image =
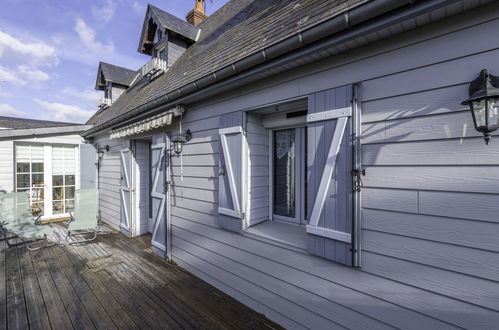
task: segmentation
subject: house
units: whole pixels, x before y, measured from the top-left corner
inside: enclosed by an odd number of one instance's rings
[[[7,192],[29,192],[34,215],[40,215],[44,219],[67,217],[74,207],[74,191],[80,187],[81,183],[80,158],[80,150],[93,149],[84,143],[79,134],[91,127],[80,124],[8,117],[0,117],[0,190]],[[90,168],[95,170],[94,164]],[[95,156],[95,151],[90,154]]]
[[[138,50],[151,57],[134,82],[110,107],[96,113],[87,124],[94,126],[81,134],[97,147],[110,149],[102,155],[98,174],[102,220],[131,237],[151,232],[153,250],[287,328],[405,328],[409,329],[496,328],[499,320],[499,153],[495,136],[488,146],[475,128],[469,106],[460,103],[469,97],[469,86],[482,69],[499,75],[499,42],[494,31],[499,30],[499,1],[444,0],[406,1],[239,0],[231,1],[209,17],[204,16],[202,1],[197,1],[188,23],[150,5],[147,9]]]

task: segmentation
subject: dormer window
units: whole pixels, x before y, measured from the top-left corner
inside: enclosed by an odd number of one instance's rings
[[[109,106],[130,86],[137,75],[137,71],[131,70],[121,67],[102,62],[100,61],[95,88],[97,90],[103,91],[103,97],[99,100],[98,107],[103,108]]]

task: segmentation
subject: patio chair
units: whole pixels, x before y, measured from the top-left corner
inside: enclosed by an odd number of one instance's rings
[[[32,214],[28,194],[23,192],[16,193],[6,193],[0,194],[0,229],[9,248],[10,247],[19,245],[12,243],[8,239],[18,238],[23,242],[27,249],[34,251],[42,248],[49,247],[60,244],[59,235],[55,232],[53,228],[47,225],[39,225],[40,216],[35,219]],[[41,246],[34,247],[29,244],[40,240],[46,240],[46,244]],[[58,241],[51,243],[48,240],[48,235],[53,233]],[[9,237],[9,233],[15,235]]]
[[[99,194],[97,189],[80,189],[75,191],[75,205],[74,214],[70,212],[71,219],[69,223],[66,239],[69,244],[75,244],[88,242],[93,240],[96,238],[99,227],[99,213],[98,206]],[[78,236],[87,234],[94,233],[91,238],[73,241],[69,242],[69,238],[72,236]]]

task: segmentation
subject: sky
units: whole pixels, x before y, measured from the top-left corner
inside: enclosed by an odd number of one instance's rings
[[[150,3],[182,19],[194,6],[196,0],[25,0],[0,0],[0,116],[6,116],[83,123],[97,110],[98,99],[103,96],[101,92],[94,89],[98,65],[102,61],[136,70],[149,61],[149,56],[137,52],[139,39],[147,4]],[[207,0],[207,14],[211,14],[225,4],[227,0]]]

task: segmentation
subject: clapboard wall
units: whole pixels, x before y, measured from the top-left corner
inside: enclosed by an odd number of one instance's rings
[[[493,32],[499,30],[499,7],[497,3],[397,35],[371,45],[346,51],[341,55],[285,73],[220,98],[188,106],[183,128],[192,130],[193,139],[185,145],[181,167],[180,157],[172,158],[173,184],[171,207],[173,228],[173,258],[179,265],[288,328],[353,328],[374,329],[399,328],[414,329],[495,328],[499,319],[499,227],[498,150],[493,143],[488,147],[474,129],[469,111],[459,103],[467,97],[467,84],[484,68],[499,74],[499,41]],[[219,228],[217,223],[218,193],[219,115],[293,98],[362,81],[363,161],[368,175],[364,178],[362,242],[363,266],[358,270],[248,236],[228,232]]]
[[[103,135],[93,141],[102,148],[109,144],[109,151],[105,153],[100,161],[100,165],[98,169],[98,178],[99,200],[101,215],[101,220],[112,226],[115,229],[119,230],[120,220],[120,184],[121,180],[120,163],[120,151],[123,141],[119,140],[108,140],[108,135]]]
[[[0,141],[0,188],[8,192],[12,192],[14,188],[14,169],[14,143],[11,139],[6,141]]]

